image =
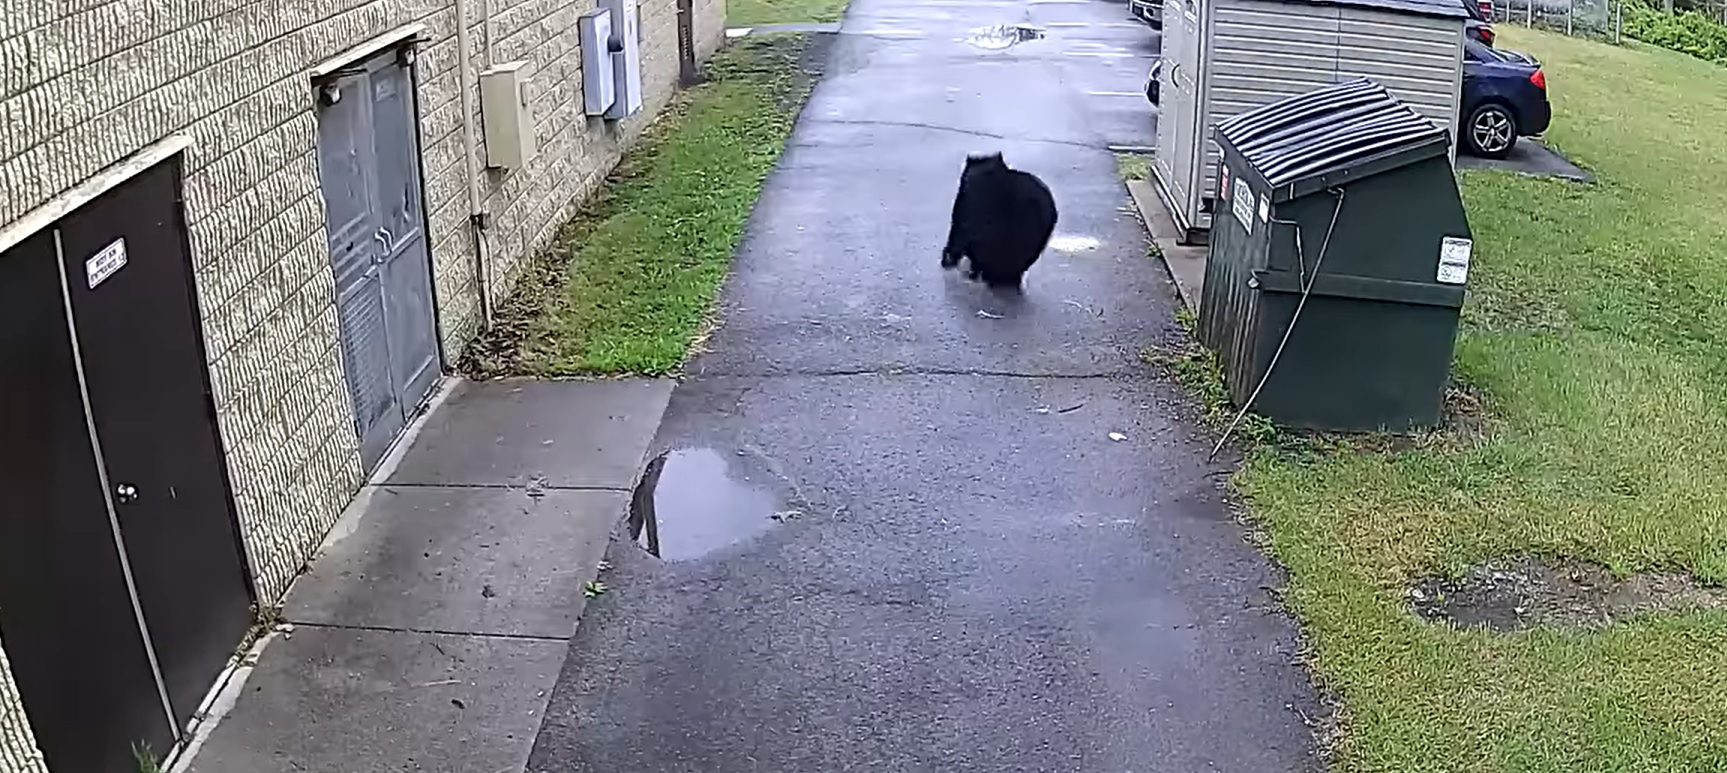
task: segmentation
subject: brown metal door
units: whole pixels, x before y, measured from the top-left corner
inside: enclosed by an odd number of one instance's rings
[[[680,63],[680,81],[685,85],[693,84],[698,76],[693,26],[693,0],[677,0],[677,26]]]
[[[183,725],[195,711],[251,623],[251,597],[211,398],[187,238],[182,217],[179,157],[160,163],[62,221],[59,231],[75,328],[98,444],[145,621],[177,723]]]
[[[0,256],[0,382],[0,491],[6,492],[0,511],[0,633],[39,746],[54,773],[107,773],[137,769],[130,750],[135,743],[166,753],[174,736],[135,612],[92,444],[73,355],[52,231],[45,232]]]

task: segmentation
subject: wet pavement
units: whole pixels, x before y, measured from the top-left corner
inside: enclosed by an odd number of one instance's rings
[[[223,685],[177,771],[188,773],[291,773],[309,771],[522,771],[586,602],[585,590],[632,498],[631,493],[673,388],[667,380],[457,382],[410,431],[348,508],[283,603],[276,628]]]
[[[1281,580],[1247,542],[1219,492],[1224,466],[1204,461],[1209,445],[1192,427],[1178,389],[1138,363],[1141,348],[1174,341],[1176,296],[1132,211],[1108,145],[1150,143],[1152,118],[1145,100],[1091,93],[1136,89],[1157,38],[1115,1],[853,0],[827,68],[759,202],[721,302],[722,324],[673,394],[627,529],[609,548],[608,591],[588,604],[529,761],[529,771],[670,771],[1304,771],[1318,768],[1305,717],[1319,716],[1311,686],[1297,664],[1297,633],[1266,590]],[[1028,274],[1023,298],[1000,298],[937,265],[964,154],[994,150],[1048,181],[1062,213],[1054,246]],[[976,27],[1022,23],[1047,31],[1044,37],[989,51],[962,40]]]

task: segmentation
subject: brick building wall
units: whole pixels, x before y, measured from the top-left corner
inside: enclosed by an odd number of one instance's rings
[[[38,752],[11,675],[10,668],[3,647],[0,647],[0,773],[45,773],[45,768]]]
[[[640,0],[644,108],[639,115],[613,125],[583,116],[578,19],[596,0],[470,0],[468,20],[473,50],[464,78],[455,38],[454,0],[7,0],[0,30],[0,226],[15,220],[98,172],[175,133],[187,134],[185,205],[218,414],[248,558],[261,600],[278,600],[362,481],[351,403],[344,384],[318,170],[311,67],[410,23],[427,26],[418,61],[426,209],[442,343],[452,358],[478,329],[480,319],[463,152],[460,88],[474,89],[476,141],[480,141],[476,72],[488,63],[527,59],[539,151],[521,170],[481,172],[493,300],[503,300],[525,258],[544,248],[574,207],[602,181],[626,147],[671,98],[678,74],[676,0]],[[40,766],[5,658],[0,650],[0,773],[38,773]],[[724,0],[697,0],[696,34],[703,59],[723,41]]]

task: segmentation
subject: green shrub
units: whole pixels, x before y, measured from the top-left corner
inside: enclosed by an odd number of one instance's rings
[[[1623,6],[1623,30],[1625,34],[1640,41],[1686,54],[1709,61],[1720,62],[1727,59],[1727,26],[1712,18],[1694,11],[1685,11],[1669,14],[1640,2],[1626,2]]]

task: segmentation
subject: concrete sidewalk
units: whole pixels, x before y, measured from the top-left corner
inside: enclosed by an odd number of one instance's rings
[[[608,593],[587,609],[540,731],[530,768],[538,773],[808,773],[819,771],[1114,773],[1125,771],[1288,773],[1323,769],[1307,719],[1323,709],[1299,661],[1299,633],[1272,593],[1284,580],[1235,521],[1221,484],[1232,469],[1207,457],[1212,437],[1196,423],[1193,399],[1139,352],[1184,343],[1175,289],[1152,259],[1110,147],[1150,134],[1150,108],[1139,93],[1152,36],[1117,3],[1099,0],[852,0],[824,71],[757,203],[718,304],[722,321],[675,390],[654,447],[669,453],[652,496],[660,556],[616,541]],[[1061,210],[1054,240],[1017,297],[994,294],[938,267],[956,183],[967,154],[1000,150],[1010,164],[1041,175]],[[1023,22],[1049,30],[1047,37],[998,51],[967,44],[976,28]]]
[[[238,674],[215,703],[212,727],[179,767],[196,773],[288,773],[292,771],[517,771],[523,768],[585,600],[583,585],[595,576],[609,537],[627,512],[631,492],[673,388],[670,380],[546,381],[461,382],[355,501],[286,599],[281,627],[247,673]]]

